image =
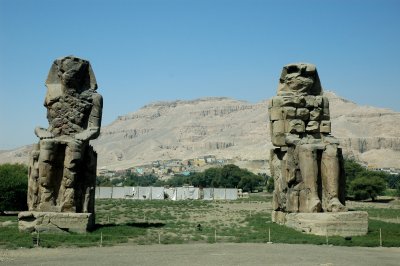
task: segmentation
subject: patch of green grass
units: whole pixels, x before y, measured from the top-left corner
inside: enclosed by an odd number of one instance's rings
[[[242,233],[242,237],[237,239],[238,242],[268,242],[268,228],[270,229],[271,235],[271,241],[277,243],[302,244],[314,244],[318,245],[327,243],[327,240],[325,236],[316,236],[302,233],[290,228],[273,223],[266,224],[266,220],[270,219],[270,215],[257,214],[247,218],[248,224],[254,230],[248,230],[248,228]],[[355,236],[350,239],[346,239],[343,237],[328,237],[328,244],[340,246],[357,246],[376,247],[380,245],[379,235],[379,231],[381,228],[382,232],[383,246],[388,247],[396,247],[400,246],[400,224],[389,223],[370,219],[368,234],[364,236]]]
[[[385,247],[398,247],[400,244],[399,242],[400,238],[400,224],[389,223],[381,221],[370,219],[369,224],[368,234],[365,236],[356,236],[351,238],[351,240],[346,240],[343,238],[336,238],[329,241],[335,245],[354,246],[358,246],[375,247],[380,245],[380,228],[382,233],[382,245]]]
[[[24,233],[20,233],[18,230],[17,218],[15,216],[15,220],[14,220],[12,225],[0,227],[0,248],[16,249],[21,247],[26,248],[30,248],[34,246],[33,244],[32,237],[30,234]],[[7,216],[8,220],[9,220],[10,216]],[[3,218],[5,217],[0,217]]]
[[[272,200],[272,194],[264,192],[259,192],[261,193],[251,193],[249,194],[249,198],[241,198],[235,201],[228,201],[232,203],[235,202],[271,202]]]
[[[278,243],[314,244],[320,245],[327,243],[326,237],[317,236],[301,233],[287,227],[272,223],[269,209],[248,210],[271,200],[269,195],[259,193],[249,199],[242,199],[230,202],[212,201],[161,201],[123,200],[96,200],[96,221],[98,225],[94,231],[83,234],[40,234],[40,246],[46,247],[73,246],[79,247],[94,246],[108,246],[122,243],[141,244],[173,244],[199,242],[204,243],[215,243],[215,233],[217,234],[217,242],[240,242],[265,243],[269,241],[269,229],[271,234],[271,242]],[[379,246],[379,230],[382,229],[383,246],[400,246],[400,224],[389,223],[377,220],[376,217],[387,219],[396,218],[399,213],[398,209],[382,208],[363,208],[370,214],[369,231],[366,236],[353,237],[347,240],[342,237],[328,237],[328,244],[343,246]],[[31,234],[18,232],[17,217],[0,216],[0,222],[13,221],[7,226],[0,226],[0,247],[4,248],[33,247],[34,245]],[[202,228],[197,228],[200,223]]]
[[[16,222],[17,220],[17,216],[0,216],[0,223],[10,221]]]
[[[395,219],[399,218],[400,220],[400,209],[388,208],[377,208],[367,207],[365,208],[357,208],[357,210],[363,211],[367,211],[369,216],[369,218],[376,218],[391,219]]]
[[[398,195],[397,189],[387,189],[384,191],[384,195],[386,196],[393,197],[397,197]]]

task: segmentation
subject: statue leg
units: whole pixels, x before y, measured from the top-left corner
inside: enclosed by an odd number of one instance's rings
[[[326,147],[322,155],[321,166],[322,185],[324,192],[324,202],[326,199],[326,211],[330,212],[334,212],[347,211],[346,207],[341,203],[338,197],[339,195],[339,188],[340,168],[338,154],[338,148],[336,144],[330,144],[326,146]]]
[[[299,162],[301,175],[306,189],[308,190],[308,200],[306,208],[299,208],[301,209],[305,209],[311,212],[319,212],[322,210],[321,201],[318,195],[318,165],[317,148],[310,144],[303,144],[305,145],[300,145],[299,150]]]
[[[84,193],[81,198],[82,198],[82,212],[87,213],[94,213],[95,209],[94,208],[95,192],[96,180],[97,158],[97,154],[90,145],[88,145],[85,153],[84,159],[85,163],[84,166],[85,172],[82,193]]]
[[[61,197],[60,201],[61,207],[61,212],[76,212],[75,195],[75,184],[77,180],[77,177],[81,161],[82,161],[83,151],[82,145],[74,142],[68,142],[66,148],[65,152],[64,167],[63,178],[61,184],[61,189],[60,193]]]
[[[39,183],[40,189],[40,198],[38,208],[41,211],[54,211],[56,204],[56,194],[54,181],[57,177],[56,153],[57,153],[58,144],[56,141],[49,139],[44,139],[40,141],[40,152],[38,160]]]
[[[40,150],[39,144],[35,144],[32,151],[30,155],[30,158],[28,174],[28,201],[27,199],[28,210],[32,211],[36,209],[37,207],[38,202],[39,184],[39,171],[38,162],[39,158]]]

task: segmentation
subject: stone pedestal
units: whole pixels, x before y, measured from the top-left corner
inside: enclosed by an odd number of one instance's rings
[[[18,226],[20,231],[31,232],[38,232],[61,233],[70,232],[81,233],[85,233],[90,230],[94,227],[94,215],[91,213],[72,213],[50,212],[43,212],[28,211],[24,212],[20,212],[18,216]]]
[[[362,211],[340,212],[308,213],[286,213],[278,211],[272,211],[272,221],[279,224],[284,225],[304,233],[325,236],[340,236],[344,237],[365,235],[368,231],[368,213]]]

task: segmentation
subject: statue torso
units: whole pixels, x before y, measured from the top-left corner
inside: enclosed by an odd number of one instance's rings
[[[52,99],[46,99],[47,116],[50,126],[49,131],[53,133],[55,137],[69,135],[74,135],[77,133],[81,132],[87,128],[89,116],[93,105],[91,92],[87,91],[80,93],[68,94],[64,93]]]

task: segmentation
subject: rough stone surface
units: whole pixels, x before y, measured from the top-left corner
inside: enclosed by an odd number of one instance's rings
[[[327,98],[322,96],[322,89],[316,67],[310,64],[301,63],[288,65],[283,68],[277,94],[270,102],[269,110],[281,110],[282,115],[270,115],[271,137],[272,142],[276,147],[270,153],[270,169],[275,185],[273,200],[274,210],[291,213],[304,212],[308,213],[325,212],[341,212],[347,210],[344,205],[344,188],[343,161],[341,149],[337,146],[339,142],[330,134],[330,121],[326,120],[329,116],[329,102]]]
[[[28,211],[24,212],[20,212],[18,216],[19,221],[18,226],[20,231],[31,232],[41,232],[62,233],[71,232],[80,233],[84,233],[88,230],[92,229],[94,225],[94,215],[91,213],[70,213],[48,212],[35,212]]]
[[[351,236],[358,236],[367,234],[368,230],[368,213],[363,211],[326,213],[288,213],[277,211],[272,212],[272,221],[276,223],[288,226],[298,231],[321,236],[340,236],[344,237]]]
[[[97,138],[100,132],[102,111],[102,96],[96,92],[97,86],[95,77],[89,62],[72,56],[68,56],[54,61],[49,72],[46,83],[47,89],[44,105],[47,109],[47,117],[50,125],[47,129],[39,127],[35,128],[35,133],[40,140],[38,144],[34,146],[30,156],[28,190],[28,205],[29,211],[68,213],[94,213],[94,200],[97,158],[97,154],[89,144],[89,140]]]

